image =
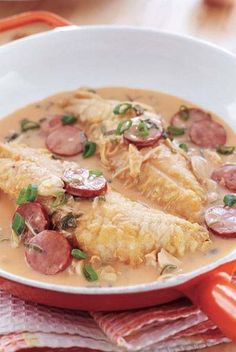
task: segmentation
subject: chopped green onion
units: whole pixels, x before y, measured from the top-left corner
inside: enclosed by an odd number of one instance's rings
[[[27,188],[23,188],[20,192],[16,202],[17,202],[18,205],[21,205],[25,203],[34,201],[37,197],[38,193],[38,186],[34,184],[29,184]]]
[[[168,264],[162,268],[160,275],[163,275],[168,273],[178,268],[177,267],[177,266],[173,264]]]
[[[12,229],[17,236],[20,236],[23,232],[25,228],[25,221],[23,217],[17,212],[16,213],[14,217],[12,225]]]
[[[118,125],[117,130],[116,128],[116,133],[117,135],[121,135],[126,131],[132,126],[132,122],[129,118],[129,120],[125,120],[120,122]]]
[[[71,213],[68,214],[61,218],[60,222],[61,228],[62,230],[66,230],[70,228],[76,228],[77,224],[76,220],[76,216]]]
[[[39,246],[35,244],[31,243],[25,243],[25,247],[28,249],[36,251],[40,253],[44,252],[43,251],[43,249]]]
[[[21,129],[22,132],[25,132],[29,130],[40,128],[40,124],[34,121],[29,120],[29,119],[26,118],[20,121]]]
[[[188,152],[188,145],[184,143],[180,143],[179,145],[179,149],[180,148],[186,152]]]
[[[87,258],[87,254],[79,249],[72,249],[71,254],[74,258],[79,259],[85,259]]]
[[[231,207],[235,205],[236,205],[236,195],[232,194],[229,194],[225,195],[223,200],[225,205],[226,206]]]
[[[89,170],[89,177],[94,176],[98,177],[103,175],[103,173],[101,171],[97,170]]]
[[[90,157],[90,156],[94,155],[94,154],[96,150],[96,143],[88,141],[87,141],[84,146],[83,157],[86,158]]]
[[[149,130],[148,126],[146,122],[141,120],[138,125],[137,130],[138,130],[138,134],[139,136],[144,138],[148,136],[149,134]]]
[[[216,151],[220,154],[224,155],[228,155],[232,154],[235,150],[235,146],[231,146],[219,145]]]
[[[93,269],[91,265],[87,264],[83,266],[83,271],[85,278],[89,281],[94,281],[98,280],[98,276],[94,269]]]
[[[189,111],[188,107],[184,106],[186,105],[181,105],[179,109],[179,115],[180,119],[184,120],[182,121],[186,121],[188,120],[190,116],[189,115]]]
[[[122,103],[120,104],[119,104],[114,108],[113,113],[116,115],[122,115],[126,114],[128,110],[132,108],[132,104],[128,103]]]
[[[167,127],[167,133],[173,136],[179,136],[184,134],[185,132],[185,128],[179,128],[175,126],[171,126],[173,125]]]
[[[56,195],[56,197],[54,201],[52,202],[51,206],[54,208],[56,208],[65,204],[67,200],[67,198],[65,192],[58,192]]]
[[[74,124],[77,120],[77,118],[71,115],[63,115],[61,119],[62,124],[65,125]]]

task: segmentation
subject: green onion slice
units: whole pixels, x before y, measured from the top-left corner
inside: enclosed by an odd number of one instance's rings
[[[56,195],[56,197],[54,201],[52,202],[51,206],[54,208],[56,208],[63,205],[67,202],[67,198],[65,192],[58,192]]]
[[[96,143],[88,141],[87,141],[84,146],[83,157],[86,158],[90,157],[90,156],[94,155],[94,154],[96,150]]]
[[[89,170],[89,177],[94,176],[98,177],[103,175],[103,173],[101,171],[97,170]]]
[[[117,130],[116,128],[116,133],[117,135],[121,135],[126,131],[132,126],[132,122],[129,118],[129,120],[125,120],[120,122],[118,125]]]
[[[23,188],[20,192],[16,202],[17,202],[18,205],[20,205],[24,204],[28,202],[32,202],[32,201],[36,200],[36,199],[38,195],[38,186],[34,184],[29,184],[27,188]]]
[[[16,211],[12,224],[12,229],[17,236],[20,236],[23,232],[25,228],[25,221],[23,217],[17,212]]]
[[[94,281],[98,280],[98,276],[94,269],[93,269],[91,265],[87,264],[85,264],[83,268],[83,272],[85,277],[88,281]]]
[[[233,153],[235,150],[235,146],[231,146],[219,145],[217,149],[215,150],[220,154],[225,155],[229,155]]]
[[[225,205],[225,206],[232,207],[235,205],[236,205],[236,195],[232,194],[227,194],[226,196],[225,194],[223,201]]]
[[[40,128],[40,124],[34,121],[29,120],[29,119],[26,118],[20,121],[21,130],[22,132],[26,132],[26,131],[35,129]]]
[[[149,134],[149,128],[146,122],[141,120],[138,125],[137,130],[138,135],[143,138],[147,137]]]
[[[188,120],[190,116],[189,115],[189,110],[187,106],[183,105],[181,105],[179,109],[179,116],[181,120],[186,121]]]
[[[71,115],[63,115],[61,119],[62,124],[65,125],[73,124],[77,122],[77,118]]]
[[[180,148],[186,152],[188,152],[188,145],[185,143],[180,143],[179,145],[179,149]]]
[[[72,249],[71,254],[74,258],[81,260],[85,259],[87,258],[87,254],[79,249]]]
[[[113,111],[114,114],[117,115],[122,115],[126,114],[128,110],[132,108],[132,104],[128,103],[120,103],[122,104],[118,104],[117,107],[116,105]]]
[[[181,128],[174,126],[170,125],[172,126],[168,126],[167,129],[167,133],[173,136],[179,136],[184,134],[185,132],[185,128]]]

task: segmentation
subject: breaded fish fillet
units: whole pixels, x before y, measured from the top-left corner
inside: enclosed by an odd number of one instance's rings
[[[58,213],[68,211],[79,212],[78,225],[74,232],[80,248],[90,255],[99,255],[104,262],[117,260],[134,265],[141,263],[147,253],[163,248],[173,254],[181,256],[189,252],[206,249],[210,242],[208,231],[197,223],[193,224],[183,219],[170,215],[158,210],[151,209],[128,199],[118,193],[108,190],[104,201],[97,197],[92,202],[83,200],[78,202],[71,198],[70,204],[57,209]],[[20,190],[33,182],[37,184],[42,201],[47,201],[49,197],[53,197],[59,191],[63,191],[64,184],[62,180],[63,171],[67,168],[74,168],[76,164],[72,162],[62,162],[51,159],[50,154],[15,144],[7,145],[1,144],[0,149],[0,189],[11,196],[16,198]]]
[[[154,148],[148,147],[139,150],[135,145],[124,143],[122,136],[118,136],[111,132],[116,129],[119,122],[127,117],[118,116],[113,113],[114,106],[121,102],[116,102],[103,99],[97,95],[78,91],[75,96],[68,103],[65,110],[77,116],[89,138],[98,144],[101,161],[112,174],[112,177],[122,180],[122,184],[133,188],[144,195],[147,199],[151,199],[157,205],[162,209],[191,221],[197,221],[203,205],[206,201],[206,192],[192,172],[190,163],[187,157],[183,151],[168,140],[160,142],[160,145]],[[145,118],[155,119],[161,122],[161,118],[153,113],[152,109],[146,106],[139,104],[143,109]]]

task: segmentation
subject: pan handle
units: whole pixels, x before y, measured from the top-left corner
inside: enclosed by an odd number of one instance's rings
[[[214,272],[210,275],[199,281],[195,284],[189,287],[183,288],[182,292],[190,298],[193,303],[200,307],[200,308],[220,329],[227,337],[236,342],[236,286],[231,282],[232,276],[224,272]]]
[[[24,26],[33,23],[38,22],[42,22],[48,25],[53,28],[64,26],[72,25],[72,23],[61,17],[53,13],[45,11],[29,11],[31,12],[27,12],[5,18],[0,20],[0,32],[6,31],[12,29]]]

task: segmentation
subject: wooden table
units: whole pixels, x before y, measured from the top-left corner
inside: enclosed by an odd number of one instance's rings
[[[79,25],[98,24],[116,24],[152,27],[173,32],[195,36],[215,43],[235,53],[236,55],[236,5],[231,8],[215,8],[204,6],[201,0],[48,0],[34,1],[33,0],[19,2],[10,1],[0,2],[0,18],[26,11],[33,10],[45,10],[52,11],[66,18],[72,22]],[[208,352],[236,352],[236,344],[230,344],[204,350]],[[42,26],[34,27],[31,26],[21,31],[20,36],[47,28]],[[0,35],[0,43],[8,41],[13,35],[13,33],[9,33],[4,35]]]

